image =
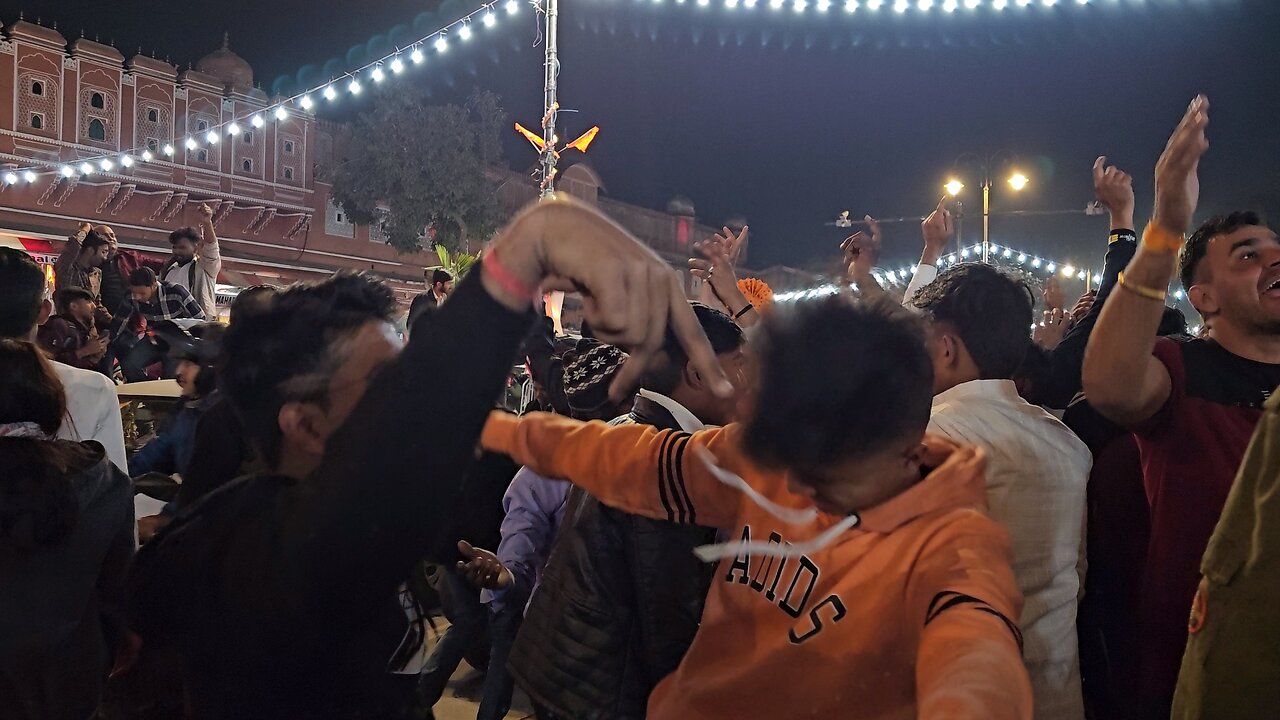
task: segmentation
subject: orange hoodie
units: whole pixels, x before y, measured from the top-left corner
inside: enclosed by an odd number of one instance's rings
[[[746,718],[939,718],[1030,719],[1031,687],[1020,657],[1018,628],[1009,619],[1019,617],[1022,600],[1010,568],[1011,552],[1006,532],[985,514],[984,460],[978,451],[935,438],[925,439],[938,468],[909,490],[861,514],[857,525],[827,546],[796,557],[741,554],[721,560],[706,603],[700,629],[679,668],[658,685],[649,699],[648,718],[659,720]],[[690,434],[638,425],[612,427],[537,413],[520,418],[494,413],[483,431],[482,446],[509,455],[544,476],[566,478],[610,505],[638,515],[730,529],[734,538],[786,545],[808,542],[846,518],[823,514],[799,525],[781,520],[743,492],[716,479],[694,448],[702,445],[714,455],[720,468],[738,475],[767,500],[794,511],[813,511],[809,499],[789,491],[785,473],[761,470],[739,448],[740,428],[734,425]]]

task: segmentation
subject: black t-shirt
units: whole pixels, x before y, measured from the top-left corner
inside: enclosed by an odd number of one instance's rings
[[[119,255],[103,265],[101,278],[100,291],[103,308],[111,312],[123,305],[128,297],[128,290],[125,278],[118,266]]]

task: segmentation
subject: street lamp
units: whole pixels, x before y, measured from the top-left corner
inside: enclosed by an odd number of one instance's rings
[[[1002,165],[1012,161],[1011,154],[1006,151],[1001,151],[988,155],[985,159],[973,154],[961,155],[955,162],[956,166],[970,162],[978,162],[982,177],[981,185],[983,193],[983,225],[982,258],[983,263],[990,262],[990,235],[989,231],[990,213],[990,195],[992,184],[992,171]],[[1013,191],[1022,191],[1029,183],[1029,178],[1020,172],[1015,171],[1008,179],[1008,184]],[[965,187],[963,183],[957,179],[952,179],[944,186],[947,192],[956,197]]]

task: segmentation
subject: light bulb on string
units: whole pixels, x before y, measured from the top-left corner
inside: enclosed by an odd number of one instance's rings
[[[26,170],[23,174],[23,178],[28,184],[33,183],[38,179],[37,175],[34,171],[30,170]]]
[[[1035,258],[1032,262],[1032,266],[1035,268],[1040,268],[1041,266],[1041,261],[1039,258]]]
[[[81,164],[80,169],[81,174],[86,175],[91,175],[94,171],[93,167],[90,163],[86,162]]]
[[[188,137],[185,142],[185,145],[188,150],[195,150],[197,146],[197,141],[192,137]]]
[[[505,6],[506,10],[509,14],[515,14],[519,9],[519,3],[515,0],[508,0]]]
[[[241,129],[237,123],[233,121],[227,127],[227,134],[233,136],[238,135]]]
[[[469,23],[463,22],[458,31],[459,40],[465,41],[471,39],[472,33]]]
[[[485,12],[482,18],[482,24],[486,27],[493,27],[496,22],[496,16],[491,9]]]
[[[150,150],[146,149],[141,153],[141,157],[144,162],[149,162],[154,158]]]
[[[442,54],[448,50],[448,42],[444,35],[440,35],[437,39],[434,44],[435,49]]]
[[[421,50],[418,46],[415,46],[410,54],[410,60],[416,64],[420,64],[423,60],[424,56]]]
[[[348,85],[348,91],[354,95],[358,95],[361,91],[361,85],[357,79],[353,77]]]
[[[384,75],[380,66],[376,66],[371,73],[371,77],[374,82],[378,83],[382,81],[384,77]]]
[[[1018,263],[1025,263],[1026,259],[1026,257],[1024,253],[1019,253],[1017,260]]]
[[[281,121],[285,120],[289,116],[287,111],[282,104],[281,106],[276,107],[274,114],[276,120]]]
[[[69,178],[75,176],[75,170],[69,165],[65,165],[61,167],[60,172],[63,177]]]
[[[163,154],[167,156],[172,157],[175,153],[175,147],[171,144],[165,144],[163,148]]]
[[[920,11],[926,12],[932,9],[933,4],[933,0],[918,0],[917,6]]]
[[[309,94],[305,94],[299,99],[298,103],[301,108],[305,110],[309,110],[313,107],[314,103]]]
[[[1063,272],[1063,276],[1068,278],[1075,274],[1075,269],[1072,265],[1067,265],[1062,268]]]
[[[9,185],[13,185],[17,183],[19,179],[18,175],[13,172],[7,172],[4,176],[4,182]]]
[[[127,168],[131,167],[134,163],[133,159],[129,155],[125,155],[120,158],[120,162],[121,166]]]
[[[1050,261],[1045,268],[1047,272],[1051,274],[1056,271],[1056,264]]]
[[[100,168],[104,171],[110,171],[113,167],[113,163],[108,159],[104,159],[99,162]]]
[[[818,0],[815,6],[818,12],[826,12],[830,9],[831,5],[831,0]]]
[[[795,13],[803,13],[807,6],[807,0],[795,0],[793,5]]]
[[[398,74],[402,72],[404,68],[404,64],[397,55],[390,64],[390,68],[393,73]]]
[[[219,139],[218,135],[215,131],[211,130],[206,134],[205,140],[212,145],[218,143]]]
[[[858,0],[845,0],[844,9],[846,13],[855,13],[859,6]]]
[[[332,101],[337,97],[337,93],[331,84],[326,86],[322,92],[323,97],[327,100]]]
[[[784,4],[785,0],[770,0],[769,7],[774,10],[777,10],[782,8]]]
[[[256,128],[260,128],[264,126],[264,121],[260,113],[255,113],[251,118],[251,125]]]

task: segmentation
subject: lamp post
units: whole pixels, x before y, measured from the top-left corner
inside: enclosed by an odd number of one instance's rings
[[[1000,151],[989,155],[985,159],[973,154],[961,155],[953,165],[958,166],[976,161],[979,165],[982,177],[981,186],[983,194],[983,221],[982,262],[990,263],[990,197],[992,185],[992,171],[1000,164],[1010,163],[1012,159],[1011,154],[1006,151]],[[1007,181],[1014,192],[1023,190],[1029,183],[1027,176],[1015,170]],[[952,197],[957,197],[965,187],[964,183],[954,178],[945,184],[944,188]],[[959,225],[957,225],[957,235],[959,243]]]

